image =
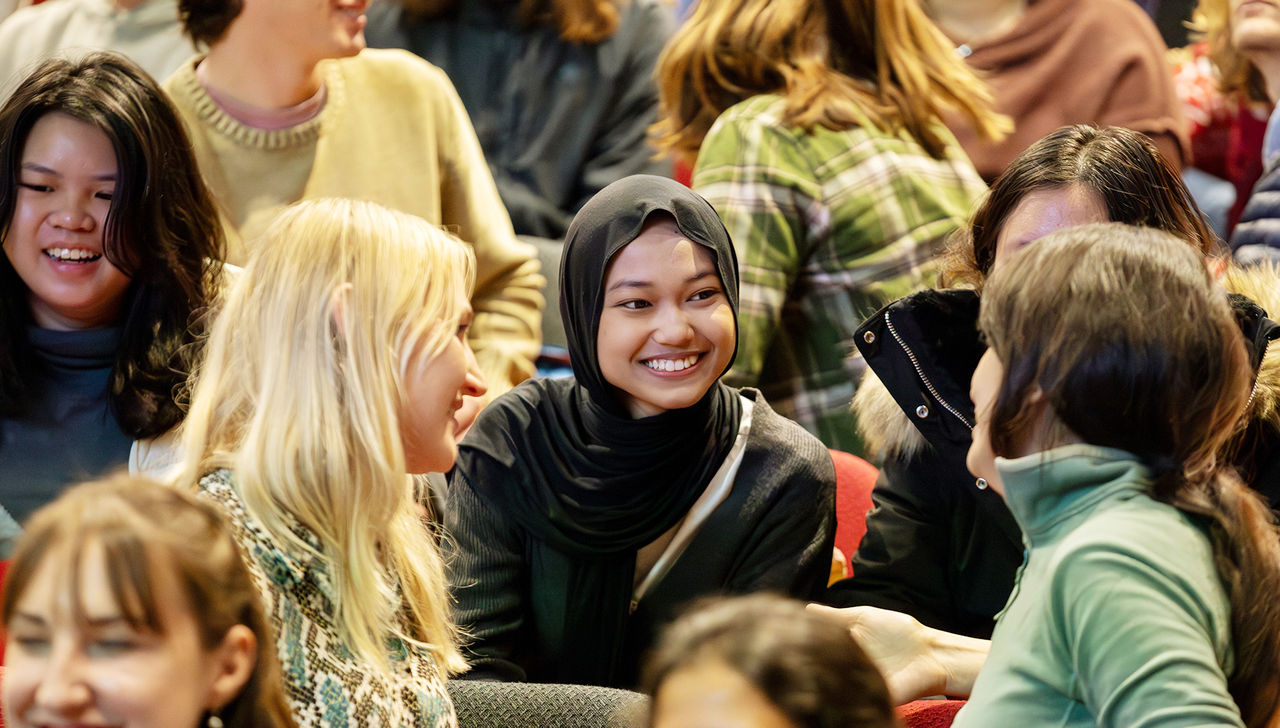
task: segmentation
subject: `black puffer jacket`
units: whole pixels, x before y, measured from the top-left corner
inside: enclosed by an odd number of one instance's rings
[[[985,348],[977,329],[979,299],[971,290],[924,291],[892,303],[867,320],[857,331],[856,342],[871,371],[854,401],[861,430],[871,451],[880,453],[881,475],[873,493],[873,508],[867,517],[867,533],[852,561],[854,576],[836,583],[828,590],[827,602],[836,606],[870,605],[909,613],[928,626],[979,638],[990,638],[995,616],[1007,601],[1024,549],[1019,529],[999,494],[978,488],[965,464],[974,418],[968,383]],[[1245,454],[1249,473],[1275,506],[1280,494],[1278,459],[1266,444],[1277,442],[1275,422],[1259,421],[1249,432],[1259,445]],[[1265,311],[1243,296],[1231,296],[1242,331],[1255,353],[1253,365],[1258,368],[1269,341],[1280,333]],[[1280,387],[1258,380],[1266,400],[1279,399]]]
[[[1233,256],[1241,264],[1250,265],[1266,260],[1280,262],[1280,162],[1269,167],[1255,185],[1241,214],[1240,219],[1231,236],[1230,244]]]

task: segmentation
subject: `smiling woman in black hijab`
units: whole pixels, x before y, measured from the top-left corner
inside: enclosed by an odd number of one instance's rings
[[[562,265],[560,301],[575,377],[567,380],[531,380],[492,402],[461,445],[444,519],[455,545],[452,580],[459,624],[473,637],[469,652],[476,676],[551,682],[631,685],[641,653],[681,605],[700,595],[768,590],[808,599],[819,594],[828,573],[834,529],[834,475],[827,450],[800,427],[772,412],[756,390],[735,390],[719,382],[736,352],[737,263],[727,232],[708,202],[671,179],[635,175],[608,186],[585,205],[569,228]]]

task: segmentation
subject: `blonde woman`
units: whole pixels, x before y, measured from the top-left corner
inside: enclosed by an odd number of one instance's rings
[[[1280,260],[1280,237],[1276,233],[1276,220],[1280,212],[1280,115],[1274,110],[1276,101],[1280,98],[1280,7],[1270,3],[1246,3],[1239,0],[1201,0],[1197,6],[1195,18],[1196,28],[1205,34],[1220,90],[1230,98],[1239,98],[1249,103],[1272,106],[1272,110],[1261,145],[1261,175],[1248,196],[1230,240],[1233,256],[1242,263]]]
[[[963,222],[986,186],[939,117],[944,108],[955,108],[994,139],[1008,124],[990,110],[990,93],[963,63],[914,0],[799,0],[783,3],[766,0],[703,0],[669,45],[659,63],[661,116],[658,143],[680,156],[698,156],[692,185],[720,212],[742,263],[738,354],[727,380],[735,386],[757,385],[780,412],[797,420],[830,447],[859,450],[849,405],[862,365],[848,358],[856,324],[885,303],[927,283],[923,265],[940,249],[943,239]]]
[[[411,473],[448,470],[456,457],[456,414],[463,397],[485,393],[464,337],[472,315],[467,300],[476,265],[467,247],[420,219],[365,202],[322,199],[289,207],[271,226],[213,325],[207,358],[198,377],[183,438],[188,459],[182,479],[226,510],[273,619],[294,716],[300,726],[335,725],[447,726],[456,724],[443,679],[465,668],[448,614],[446,585],[439,555],[417,509]]]
[[[1208,46],[1209,55],[1217,74],[1219,89],[1226,95],[1235,95],[1258,103],[1272,103],[1280,94],[1280,36],[1277,32],[1276,12],[1264,5],[1245,9],[1241,0],[1199,0],[1193,18],[1195,30],[1203,34]]]

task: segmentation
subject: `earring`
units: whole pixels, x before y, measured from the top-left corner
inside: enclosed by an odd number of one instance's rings
[[[989,487],[987,482],[984,478],[978,477],[975,484],[979,490],[985,490]]]
[[[224,724],[221,718],[215,714],[211,713],[206,722],[207,728],[224,728]]]

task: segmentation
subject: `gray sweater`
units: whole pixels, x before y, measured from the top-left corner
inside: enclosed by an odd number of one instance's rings
[[[657,118],[657,89],[652,77],[657,59],[674,26],[671,8],[657,0],[632,0],[620,4],[619,27],[612,36],[597,44],[566,43],[552,27],[520,28],[515,2],[501,0],[463,0],[451,14],[425,22],[407,19],[400,2],[378,2],[369,7],[366,34],[370,47],[405,48],[441,68],[453,82],[472,121],[501,196],[518,234],[562,238],[574,213],[595,193],[618,178],[640,173],[671,175],[671,163],[652,160],[655,150],[646,143],[647,129]]]

